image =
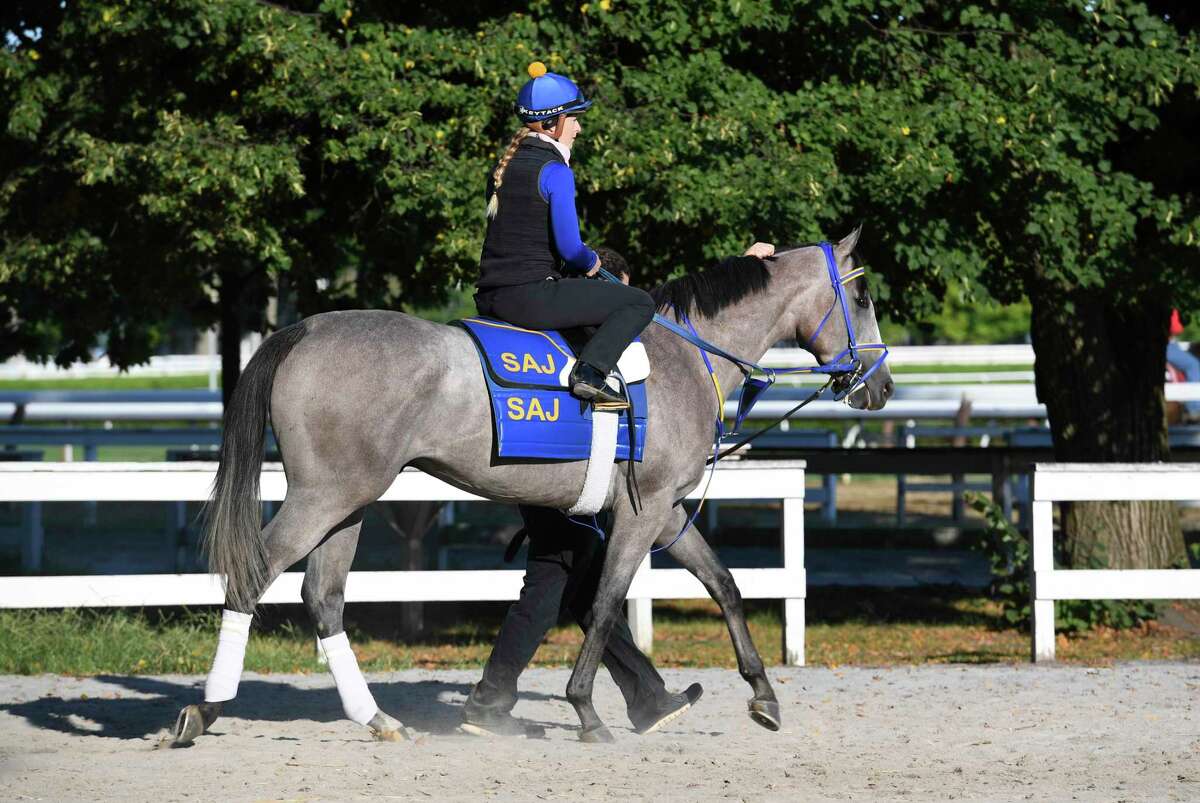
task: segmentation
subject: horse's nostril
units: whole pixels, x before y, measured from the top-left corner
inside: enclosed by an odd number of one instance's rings
[[[893,394],[895,387],[893,379],[888,379],[884,385],[883,390],[885,399],[890,398]]]

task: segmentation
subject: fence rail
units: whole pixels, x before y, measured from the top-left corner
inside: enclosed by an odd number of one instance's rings
[[[222,418],[222,405],[218,391],[53,391],[0,391],[0,419],[13,423],[53,421],[184,421],[219,422]],[[875,419],[882,420],[929,419],[954,419],[965,403],[971,404],[971,415],[977,419],[1045,419],[1047,410],[1037,400],[1034,385],[985,383],[928,385],[900,384],[886,407],[877,411],[858,410],[829,398],[820,398],[791,416],[795,419]],[[751,418],[762,419],[781,416],[812,391],[808,387],[780,384],[766,392],[751,414]],[[1166,400],[1177,402],[1200,400],[1200,383],[1167,383],[1164,388]],[[734,399],[726,402],[726,415],[734,416],[738,402]]]
[[[997,365],[1032,367],[1034,360],[1032,347],[1024,344],[1005,345],[895,346],[890,351],[889,361],[893,365]],[[121,371],[104,357],[88,363],[76,363],[67,367],[34,362],[19,357],[0,363],[0,379],[53,379],[115,376]],[[130,367],[126,373],[136,376],[173,376],[211,373],[220,371],[220,354],[153,355],[147,364]],[[811,355],[799,348],[772,348],[762,362],[767,365],[778,366],[811,362]],[[261,339],[256,336],[242,344],[241,359],[243,368]]]
[[[1054,601],[1070,599],[1200,599],[1200,570],[1063,570],[1053,568],[1053,503],[1072,501],[1190,501],[1200,499],[1200,464],[1038,464],[1034,466],[1032,481],[1032,564],[1031,591],[1033,607],[1033,633],[1032,656],[1034,661],[1055,660]]]
[[[743,597],[783,599],[783,660],[789,665],[803,665],[806,585],[803,536],[804,465],[802,461],[764,461],[722,464],[716,471],[708,495],[709,499],[782,500],[782,568],[732,569]],[[216,463],[50,463],[0,464],[0,501],[22,502],[121,501],[198,501],[207,499],[215,476]],[[32,576],[0,577],[0,608],[95,607],[218,604],[225,598],[217,578],[204,574],[165,574],[161,575]],[[512,600],[518,598],[524,572],[513,570],[479,571],[387,571],[351,572],[347,585],[346,602]],[[636,642],[646,650],[652,643],[652,599],[708,598],[704,587],[685,570],[651,569],[647,558],[635,576],[629,592],[629,615]],[[382,497],[380,501],[487,501],[421,472],[406,469]],[[282,574],[262,598],[265,603],[300,603],[301,573]],[[281,501],[286,493],[286,480],[280,464],[266,464],[261,475],[261,494],[263,501]]]

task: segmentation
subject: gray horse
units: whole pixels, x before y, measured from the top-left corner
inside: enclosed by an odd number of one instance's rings
[[[586,462],[500,462],[494,457],[492,413],[475,347],[464,330],[389,311],[348,311],[317,315],[276,333],[262,344],[241,378],[228,410],[216,482],[207,517],[206,538],[212,572],[226,577],[226,617],[204,704],[186,706],[176,722],[176,743],[187,744],[205,731],[236,692],[250,614],[267,586],[291,565],[308,555],[302,597],[322,639],[340,639],[342,672],[330,661],[347,714],[383,739],[405,738],[403,725],[376,707],[342,634],[344,590],[358,538],[364,507],[378,499],[405,466],[413,466],[462,489],[492,500],[567,509],[575,502],[584,481]],[[611,538],[588,630],[565,692],[580,718],[584,742],[613,739],[592,705],[593,682],[607,640],[637,568],[652,545],[670,543],[688,521],[680,501],[702,478],[720,405],[698,349],[653,324],[642,336],[653,370],[647,382],[649,425],[644,460],[635,473],[640,500],[631,500],[624,462],[613,472],[605,505],[614,512]],[[804,246],[783,251],[750,272],[719,266],[666,283],[654,292],[661,307],[687,311],[701,337],[740,357],[757,360],[778,340],[795,338],[825,363],[847,347],[848,334],[842,314],[834,314],[812,343],[809,338],[836,299],[821,249]],[[723,610],[742,675],[751,687],[750,717],[773,731],[781,725],[779,706],[747,627],[741,597],[731,575],[698,532],[689,531],[668,549],[672,557],[697,577]],[[268,411],[288,477],[286,497],[274,518],[260,531],[258,483]],[[858,340],[879,342],[878,326],[865,280],[857,279],[845,289]],[[885,364],[848,400],[854,408],[880,409],[894,388]],[[837,264],[843,274],[854,267],[857,230],[834,247]],[[714,359],[720,386],[732,389],[741,377],[736,366]],[[863,356],[866,369],[879,357]]]

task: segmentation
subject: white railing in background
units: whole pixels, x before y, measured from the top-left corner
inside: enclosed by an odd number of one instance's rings
[[[1001,344],[992,345],[893,346],[889,348],[888,362],[893,367],[914,365],[931,366],[989,366],[1032,367],[1034,363],[1034,351],[1030,344]],[[813,359],[808,352],[799,348],[771,348],[761,362],[771,367],[806,364]]]
[[[1053,568],[1053,503],[1073,501],[1190,501],[1200,499],[1200,464],[1035,464],[1032,481],[1032,563],[1031,592],[1033,608],[1033,635],[1032,656],[1034,661],[1055,660],[1054,600],[1087,599],[1200,599],[1200,570],[1063,570]]]
[[[1032,367],[1034,359],[1032,347],[1024,344],[1009,345],[897,346],[890,350],[889,361],[892,366],[921,365],[961,365]],[[19,358],[14,358],[0,364],[0,379],[48,379],[114,376],[120,372],[104,356],[90,363],[77,363],[64,368],[51,364],[42,364]],[[130,367],[127,374],[135,376],[170,376],[204,374],[220,370],[220,356],[215,354],[153,356],[147,364]],[[766,365],[775,367],[810,363],[813,357],[799,348],[774,348],[769,351],[762,361]],[[242,347],[242,365],[247,362],[260,340],[247,340]]]
[[[783,599],[783,661],[789,665],[804,665],[806,577],[804,566],[804,461],[765,461],[722,463],[716,471],[708,495],[709,499],[781,500],[783,565],[779,568],[732,569],[743,598]],[[215,476],[216,463],[50,463],[0,464],[0,501],[21,502],[121,501],[201,501],[207,499]],[[225,595],[216,577],[205,574],[155,574],[143,575],[24,576],[0,578],[0,608],[100,607],[221,604]],[[519,597],[524,572],[517,570],[452,571],[387,571],[351,572],[344,597],[350,602],[410,602],[515,600]],[[689,573],[681,569],[650,569],[647,559],[636,574],[628,595],[629,620],[638,645],[648,652],[652,644],[651,600],[709,598],[706,589]],[[418,471],[404,470],[380,501],[486,501]],[[300,603],[301,572],[283,574],[264,594],[263,603]],[[287,487],[281,465],[268,463],[262,471],[261,494],[263,501],[282,501]]]
[[[203,334],[206,354],[157,355],[150,357],[148,363],[132,366],[123,373],[132,376],[158,377],[207,374],[209,389],[217,389],[221,363],[216,330],[208,330]],[[21,357],[12,358],[0,364],[0,380],[27,379],[72,379],[116,376],[122,372],[103,355],[90,362],[77,362],[67,367],[31,361]],[[263,340],[263,336],[255,331],[244,337],[240,345],[240,360],[243,368]]]

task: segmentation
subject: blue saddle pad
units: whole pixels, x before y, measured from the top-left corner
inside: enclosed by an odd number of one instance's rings
[[[491,400],[498,457],[580,460],[590,457],[592,425],[592,407],[577,400],[560,383],[560,376],[569,359],[576,357],[574,351],[559,332],[527,330],[498,320],[476,317],[453,322],[468,331],[477,347]],[[635,437],[634,459],[641,462],[644,448],[647,404],[644,381],[629,385],[628,392],[633,405]],[[620,414],[616,460],[629,460],[629,415]]]

